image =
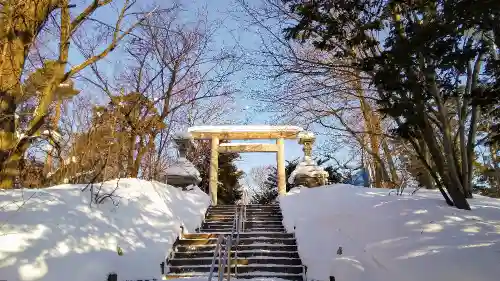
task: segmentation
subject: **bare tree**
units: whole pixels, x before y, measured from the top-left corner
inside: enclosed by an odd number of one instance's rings
[[[85,68],[96,63],[105,57],[116,48],[122,39],[148,16],[143,14],[137,21],[132,22],[128,20],[129,13],[135,1],[125,0],[124,4],[118,13],[111,38],[105,41],[105,45],[82,62],[75,65],[69,65],[69,59],[70,47],[73,41],[73,35],[85,25],[96,10],[109,6],[114,0],[93,0],[79,13],[72,16],[70,10],[76,6],[70,4],[68,0],[7,0],[1,2],[0,34],[0,92],[0,188],[13,188],[15,179],[19,174],[19,163],[26,151],[35,139],[42,136],[41,129],[46,125],[50,107],[56,101],[71,97],[79,93],[74,88],[70,79]],[[54,49],[54,56],[47,58],[41,58],[42,64],[30,73],[25,73],[29,66],[29,55],[36,46],[36,42],[43,32],[48,32],[57,38],[58,44]],[[31,114],[23,116],[26,126],[21,128],[15,118],[21,105],[31,99]],[[50,30],[44,29],[50,25]]]
[[[376,112],[376,96],[373,90],[366,82],[366,78],[352,67],[350,61],[338,59],[331,53],[319,51],[312,46],[295,44],[282,38],[282,30],[295,20],[295,15],[291,14],[280,1],[270,0],[261,1],[264,5],[256,6],[247,1],[241,0],[239,2],[244,14],[251,19],[248,25],[257,29],[262,43],[262,48],[257,51],[258,55],[266,58],[265,63],[253,63],[260,73],[265,73],[263,78],[272,79],[274,87],[270,90],[266,89],[266,94],[257,93],[255,97],[268,104],[272,104],[278,119],[307,126],[318,126],[335,135],[354,139],[357,144],[356,150],[363,150],[367,155],[365,161],[371,168],[377,187],[392,187],[398,185],[399,179],[394,157],[394,151],[389,147],[387,131],[391,128],[391,124],[382,122],[380,115]]]
[[[127,162],[129,167],[127,176],[138,177],[142,166],[148,166],[146,178],[159,178],[159,168],[168,162],[168,150],[171,138],[171,132],[183,127],[188,123],[192,123],[194,119],[210,116],[206,113],[221,113],[217,106],[227,108],[222,101],[226,101],[235,93],[235,89],[229,85],[229,78],[239,67],[239,59],[234,50],[212,50],[212,36],[216,27],[201,17],[199,21],[192,23],[182,22],[178,15],[180,7],[175,5],[170,8],[158,11],[140,24],[135,35],[126,45],[126,68],[111,82],[98,67],[92,67],[93,75],[84,79],[111,97],[116,96],[121,91],[138,93],[153,104],[153,109],[157,111],[158,117],[165,125],[142,133],[131,125],[130,147]],[[204,107],[206,112],[196,116],[192,114],[198,112]]]

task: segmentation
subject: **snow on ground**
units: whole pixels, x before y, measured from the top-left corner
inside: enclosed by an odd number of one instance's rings
[[[498,281],[500,274],[500,200],[478,196],[470,201],[473,211],[466,211],[447,206],[439,192],[422,190],[413,195],[396,196],[393,191],[390,196],[388,190],[363,188],[340,184],[310,189],[304,188],[291,190],[287,195],[280,197],[280,202],[283,212],[285,226],[289,232],[295,232],[300,256],[307,267],[308,280],[328,280],[329,276],[334,276],[335,280],[350,281],[376,281],[399,280],[411,281],[434,280],[446,281],[450,280],[465,280]],[[336,254],[342,246],[341,254]]]
[[[168,253],[171,246],[180,232],[181,224],[189,231],[193,231],[201,222],[209,203],[209,197],[198,188],[186,191],[157,182],[151,182],[135,179],[122,179],[103,183],[103,190],[113,190],[118,184],[113,203],[109,198],[101,205],[90,204],[90,190],[81,191],[86,185],[60,185],[44,189],[0,190],[0,280],[95,281],[105,280],[109,272],[117,272],[119,280],[142,280],[154,278],[161,280],[160,264]],[[122,249],[123,255],[118,255],[117,246]],[[93,185],[96,192],[100,185]]]

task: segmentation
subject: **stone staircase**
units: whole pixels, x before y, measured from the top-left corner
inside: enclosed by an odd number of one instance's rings
[[[293,234],[285,232],[282,222],[281,210],[278,205],[247,205],[246,218],[244,225],[244,231],[240,233],[239,247],[233,247],[232,254],[231,270],[233,277],[236,270],[238,279],[262,278],[269,277],[300,281],[303,281],[303,267],[297,251],[297,246]],[[184,234],[174,244],[172,253],[167,261],[166,279],[202,276],[208,276],[210,269],[213,255],[219,234],[230,234],[237,206],[228,205],[209,206],[203,225],[196,233]]]

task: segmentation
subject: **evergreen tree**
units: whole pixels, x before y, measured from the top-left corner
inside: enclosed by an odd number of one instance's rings
[[[242,198],[242,188],[239,182],[243,175],[243,172],[237,169],[235,161],[241,157],[238,153],[223,153],[219,154],[218,189],[218,204],[234,204]],[[187,154],[187,158],[193,163],[200,173],[202,180],[198,186],[209,195],[210,154],[211,145],[210,141],[202,140],[197,142],[196,149],[195,149]],[[221,139],[221,143],[228,142]]]
[[[332,167],[334,166],[329,165],[329,166],[324,167],[324,169],[328,174],[328,184],[340,183],[343,179],[342,175],[338,172],[338,168]],[[319,159],[316,161],[318,166],[319,166],[323,165],[331,159],[328,158],[324,158],[326,159]]]
[[[236,167],[235,161],[239,159],[240,157],[238,153],[224,153],[219,155],[219,173],[218,200],[218,204],[225,204],[230,205],[235,203],[242,198],[242,188],[239,182],[240,178],[243,176],[243,172]]]
[[[358,81],[359,90],[367,84],[372,85],[380,110],[395,126],[394,135],[408,141],[432,177],[448,204],[461,209],[471,209],[465,197],[471,197],[478,119],[487,111],[491,122],[490,128],[498,130],[498,99],[500,86],[499,79],[498,47],[500,40],[500,2],[483,0],[445,1],[420,1],[322,0],[312,1],[282,0],[297,18],[296,24],[284,31],[287,38],[309,43],[317,48],[328,52],[336,59],[335,64],[352,70],[353,79]],[[490,138],[494,143],[499,134],[492,134]],[[375,36],[384,32],[385,36]]]

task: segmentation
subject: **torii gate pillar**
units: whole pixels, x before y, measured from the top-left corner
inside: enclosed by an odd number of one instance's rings
[[[284,143],[284,139],[298,139],[298,134],[304,130],[296,126],[253,126],[201,126],[188,128],[188,131],[194,139],[200,139],[211,140],[211,146],[209,191],[212,203],[212,205],[217,205],[218,173],[218,159],[219,153],[257,152],[271,152],[276,153],[278,186],[278,194],[282,195],[286,194],[286,181],[285,166]],[[250,140],[252,139],[276,139],[276,144],[262,143],[224,143],[220,144],[220,140]]]
[[[216,136],[212,136],[211,143],[211,156],[210,171],[209,175],[210,179],[209,184],[209,191],[212,202],[212,205],[217,205],[217,200],[218,178],[218,162],[219,150],[218,152],[219,146],[219,138]]]
[[[276,157],[277,163],[277,167],[278,189],[278,195],[282,195],[286,194],[286,181],[285,166],[284,145],[284,139],[279,137],[276,141],[277,147],[277,152]]]

